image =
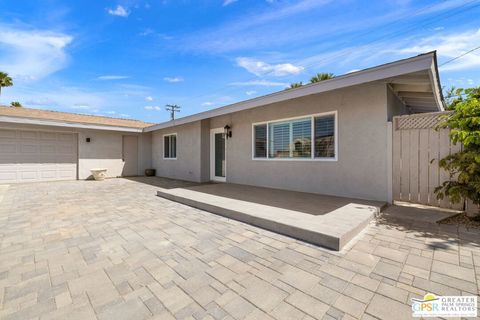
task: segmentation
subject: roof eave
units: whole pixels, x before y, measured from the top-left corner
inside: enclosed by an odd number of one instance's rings
[[[158,124],[144,128],[144,132],[149,132],[210,118],[222,115],[245,110],[270,104],[302,97],[356,85],[375,81],[400,75],[425,70],[432,70],[432,65],[436,65],[436,56],[435,52],[430,52],[418,56],[401,60],[337,77],[317,83],[305,85],[299,88],[282,91],[218,108],[171,121]],[[432,77],[437,78],[436,73],[432,73]]]
[[[102,130],[112,131],[131,132],[136,132],[140,133],[143,132],[143,128],[116,126],[115,126],[76,122],[60,121],[45,119],[32,118],[20,117],[6,116],[0,115],[0,123],[5,123],[26,124],[30,125],[51,126],[64,127],[85,129]]]

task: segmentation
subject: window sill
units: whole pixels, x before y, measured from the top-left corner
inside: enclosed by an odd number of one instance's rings
[[[163,160],[177,160],[177,158],[163,158]]]
[[[296,161],[305,162],[303,161],[312,162],[337,162],[338,158],[334,157],[336,158],[252,158],[252,160],[257,161]]]

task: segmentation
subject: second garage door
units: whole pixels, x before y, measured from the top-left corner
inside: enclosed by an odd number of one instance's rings
[[[64,180],[75,180],[77,177],[77,135],[73,133],[18,130],[0,129],[0,183],[30,182]]]

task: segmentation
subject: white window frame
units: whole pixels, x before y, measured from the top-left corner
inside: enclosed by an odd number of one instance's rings
[[[330,162],[334,162],[338,161],[338,113],[336,109],[335,111],[306,115],[288,118],[278,119],[260,122],[252,123],[252,147],[251,152],[252,160],[259,161],[311,161]],[[290,121],[295,120],[304,119],[306,118],[310,118],[312,123],[311,128],[311,158],[270,158],[269,155],[269,124],[273,123]],[[314,121],[315,117],[329,116],[327,115],[334,115],[334,147],[335,157],[315,157],[315,151],[314,147],[315,141],[315,132]],[[267,134],[266,138],[267,144],[267,156],[264,158],[255,157],[255,125],[267,125]]]
[[[168,133],[170,134],[166,134],[162,135],[162,150],[163,160],[177,160],[178,154],[178,147],[177,149],[178,141],[178,137],[177,133]],[[165,157],[165,137],[168,136],[175,136],[176,138],[176,147],[175,145],[176,151],[176,157]]]

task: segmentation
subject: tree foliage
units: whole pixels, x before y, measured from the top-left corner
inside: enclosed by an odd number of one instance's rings
[[[330,79],[334,77],[334,74],[332,73],[318,73],[310,79],[310,83],[314,83]]]
[[[11,107],[23,107],[23,106],[20,102],[16,101],[12,101],[14,102],[11,102]]]
[[[12,78],[7,74],[9,73],[1,72],[0,73],[0,93],[1,95],[1,90],[4,86],[5,87],[13,86],[13,82]]]
[[[287,88],[286,89],[286,90],[295,88],[299,88],[299,87],[303,86],[303,82],[294,82],[296,83],[291,83],[289,87]]]
[[[440,167],[449,172],[451,178],[435,189],[438,198],[441,199],[447,197],[454,203],[462,202],[466,199],[470,199],[473,203],[480,207],[480,87],[476,88],[464,89],[452,89],[450,98],[447,97],[448,109],[454,111],[440,123],[439,128],[450,128],[450,139],[453,144],[461,143],[463,147],[461,151],[443,158],[439,162]]]

